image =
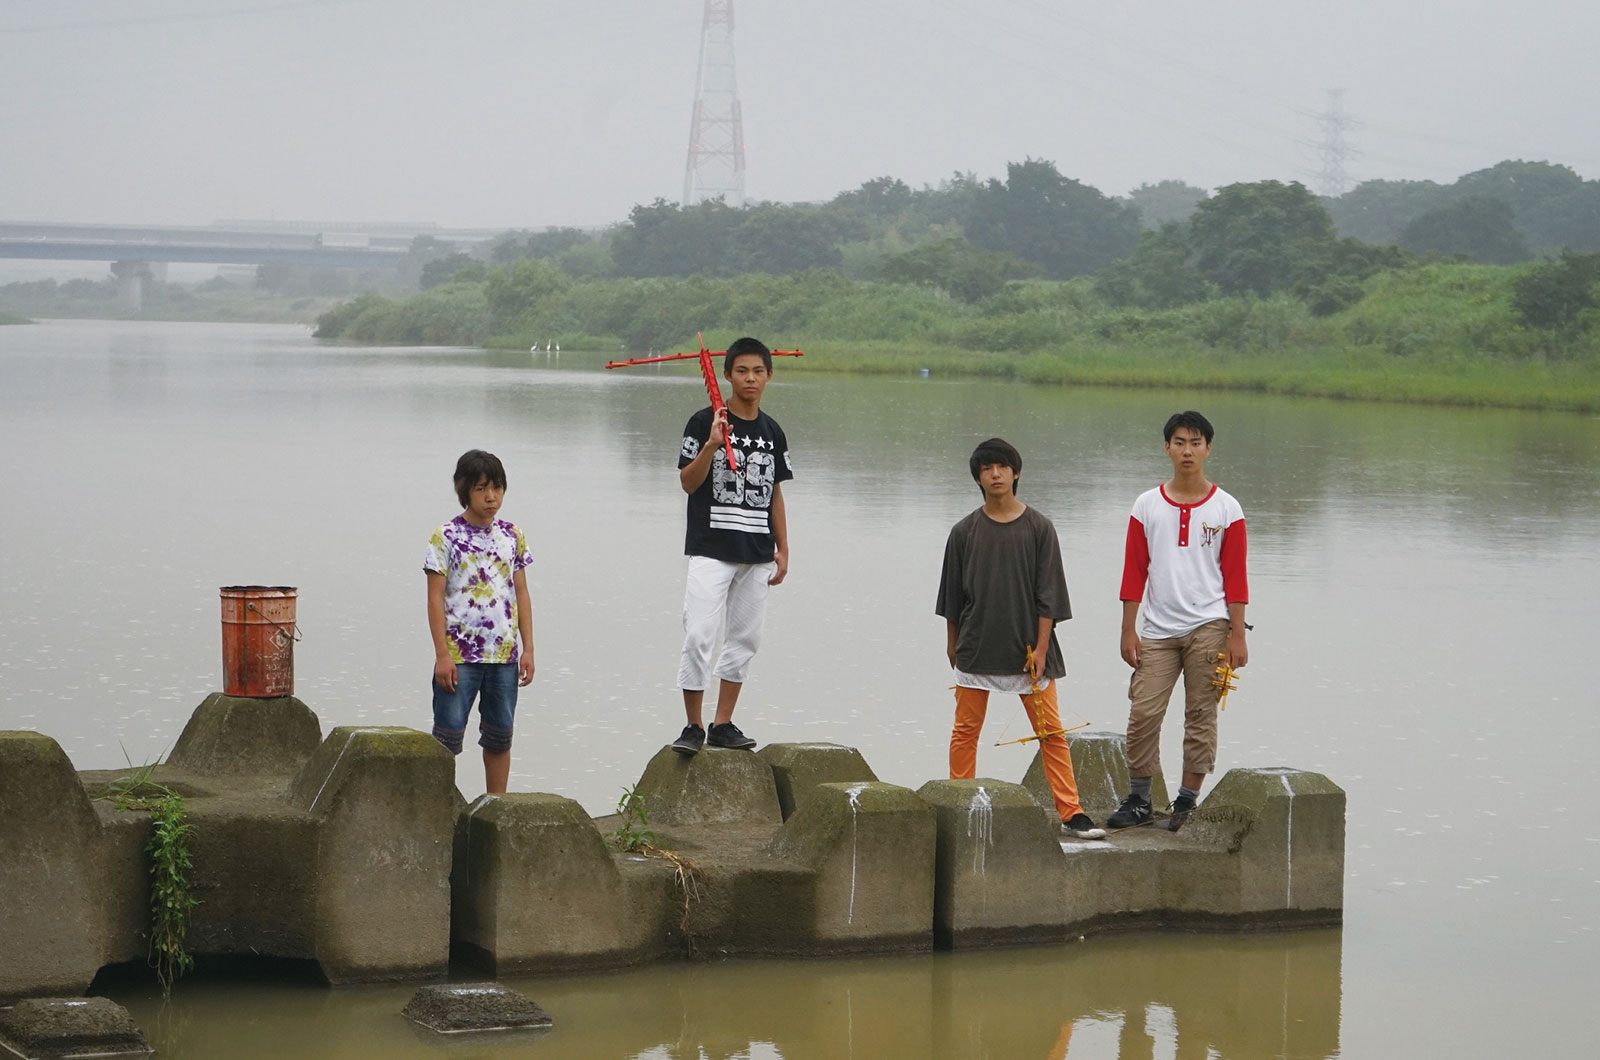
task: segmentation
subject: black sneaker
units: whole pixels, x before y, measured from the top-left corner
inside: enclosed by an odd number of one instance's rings
[[[685,756],[693,756],[700,750],[706,739],[705,731],[700,725],[690,724],[685,726],[679,738],[670,745],[675,752]]]
[[[1061,830],[1064,834],[1081,839],[1103,839],[1107,834],[1105,829],[1096,826],[1091,817],[1085,813],[1079,812],[1072,817],[1061,822]]]
[[[756,746],[756,741],[746,736],[732,721],[726,723],[712,724],[709,729],[708,741],[711,746],[732,749],[749,749]]]
[[[1177,832],[1189,819],[1196,807],[1195,799],[1180,794],[1170,807],[1170,815],[1164,823],[1164,827],[1171,832]]]
[[[1153,812],[1149,800],[1138,795],[1130,794],[1107,820],[1107,827],[1113,830],[1118,830],[1149,823],[1153,818]]]

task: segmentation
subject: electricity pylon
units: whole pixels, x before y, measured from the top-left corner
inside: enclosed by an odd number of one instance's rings
[[[685,208],[706,200],[720,198],[730,206],[743,207],[745,161],[741,109],[737,93],[733,37],[733,0],[705,0],[695,97],[688,147],[682,204]]]

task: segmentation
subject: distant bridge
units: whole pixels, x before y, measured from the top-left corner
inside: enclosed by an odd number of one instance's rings
[[[483,242],[499,234],[499,230],[442,230],[430,225],[276,222],[232,222],[209,226],[148,226],[58,223],[0,222],[0,258],[112,263],[112,272],[119,278],[123,307],[136,313],[142,300],[143,283],[151,274],[162,275],[168,263],[303,265],[354,268],[398,268],[404,260],[415,236],[426,235],[457,245]]]

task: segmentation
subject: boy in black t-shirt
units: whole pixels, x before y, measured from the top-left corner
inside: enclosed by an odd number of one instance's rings
[[[731,720],[751,659],[759,646],[768,590],[785,579],[789,558],[784,505],[780,484],[793,477],[786,437],[778,424],[760,410],[760,400],[772,373],[770,349],[748,336],[731,343],[724,356],[723,373],[732,385],[724,414],[715,418],[709,405],[692,416],[685,428],[678,461],[680,484],[688,495],[685,552],[689,559],[683,617],[685,633],[678,678],[688,722],[672,749],[683,755],[694,755],[706,741],[716,747],[748,749],[756,745]],[[702,723],[703,693],[712,673],[720,680],[714,719],[707,732]],[[725,625],[724,646],[713,671],[710,661],[719,629]],[[737,468],[730,468],[725,453],[725,438],[735,451]]]

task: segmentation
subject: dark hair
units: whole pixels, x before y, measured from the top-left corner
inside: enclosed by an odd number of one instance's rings
[[[502,490],[507,488],[506,475],[501,461],[493,454],[477,448],[463,454],[458,460],[453,479],[457,496],[463,508],[468,508],[472,489],[484,480]]]
[[[975,482],[979,481],[982,468],[991,465],[1002,465],[1010,467],[1020,479],[1022,468],[1022,457],[1016,448],[1001,438],[995,437],[980,442],[969,458],[969,470]],[[1016,482],[1013,482],[1013,493],[1016,493]]]
[[[1170,442],[1175,431],[1181,427],[1199,431],[1203,436],[1208,446],[1212,443],[1214,432],[1213,427],[1209,420],[1198,411],[1190,410],[1173,414],[1164,425],[1164,442]]]
[[[759,355],[766,370],[770,373],[772,368],[772,357],[769,348],[757,339],[748,336],[737,339],[727,347],[724,358],[723,373],[726,376],[730,374],[736,358],[742,355]]]

